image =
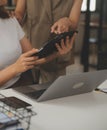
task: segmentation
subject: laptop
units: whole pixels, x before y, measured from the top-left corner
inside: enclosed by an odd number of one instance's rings
[[[51,83],[41,84],[32,85],[17,87],[18,88],[13,88],[14,90],[23,94],[39,102],[58,98],[69,96],[76,95],[84,93],[92,92],[94,90],[103,82],[107,79],[107,70],[99,70],[101,71],[86,72],[82,73],[78,73],[67,75],[61,76],[55,80],[55,81]]]

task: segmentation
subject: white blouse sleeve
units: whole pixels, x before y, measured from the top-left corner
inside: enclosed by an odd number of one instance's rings
[[[18,22],[16,18],[14,18],[16,23],[16,27],[18,36],[18,39],[21,40],[25,35],[25,34],[22,28]]]

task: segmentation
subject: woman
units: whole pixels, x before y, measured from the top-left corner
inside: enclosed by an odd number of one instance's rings
[[[48,62],[46,61],[51,61],[51,60],[68,52],[72,47],[73,42],[74,40],[74,36],[70,42],[68,38],[66,40],[66,44],[64,44],[63,39],[61,43],[61,48],[57,43],[56,46],[59,52],[51,55],[51,56],[45,58],[39,59],[36,57],[32,56],[33,54],[37,52],[37,50],[31,47],[31,45],[28,39],[26,38],[24,33],[20,26],[15,18],[11,18],[7,12],[4,7],[7,3],[7,0],[0,0],[0,86],[1,88],[5,88],[12,87],[18,83],[16,82],[20,82],[20,77],[21,73],[33,68],[35,65],[39,65]]]

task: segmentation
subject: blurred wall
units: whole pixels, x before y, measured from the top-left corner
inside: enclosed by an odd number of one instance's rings
[[[80,53],[81,51],[82,46],[83,44],[84,30],[84,26],[83,22],[85,19],[85,13],[81,13],[80,19],[78,27],[79,32],[76,38],[75,45],[75,53]],[[96,7],[97,5],[96,10],[96,12],[92,12],[91,15],[91,21],[98,21],[99,23],[99,15],[100,7],[101,3],[99,3],[103,0],[97,0]],[[104,0],[105,4],[104,2],[104,20],[103,18],[104,24],[105,22],[107,26],[107,0]],[[98,30],[97,29],[93,29],[93,31],[91,28],[91,36],[96,37],[97,37],[97,34]],[[105,36],[103,37],[107,37],[105,33]]]

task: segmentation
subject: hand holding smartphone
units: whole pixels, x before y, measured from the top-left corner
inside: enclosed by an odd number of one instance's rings
[[[66,32],[59,34],[55,35],[55,37],[54,38],[50,40],[43,44],[45,45],[41,48],[40,49],[38,52],[33,55],[34,56],[38,56],[39,58],[43,58],[48,56],[53,53],[53,52],[58,51],[56,47],[56,43],[60,45],[62,39],[64,39],[65,40],[67,36],[70,38],[72,37],[74,33],[78,33],[78,31],[76,30],[72,31]]]

